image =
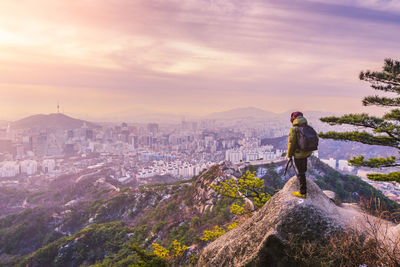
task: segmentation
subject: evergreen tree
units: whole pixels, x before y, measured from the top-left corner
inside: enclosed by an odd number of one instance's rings
[[[382,71],[362,71],[359,76],[360,80],[368,82],[373,89],[387,93],[395,93],[393,97],[376,95],[365,97],[362,102],[364,106],[395,107],[381,117],[371,116],[365,113],[359,114],[350,114],[339,117],[326,117],[319,119],[323,122],[329,123],[331,125],[350,125],[363,128],[362,132],[358,130],[345,132],[339,132],[331,131],[319,134],[321,138],[350,141],[354,141],[370,145],[375,145],[393,147],[400,150],[400,96],[400,65],[400,61],[396,61],[391,59],[385,59],[384,65]],[[354,166],[376,168],[395,167],[400,166],[400,159],[393,156],[385,158],[381,157],[366,159],[363,155],[350,159],[348,162]],[[385,174],[374,173],[367,176],[369,179],[381,181],[395,181],[400,182],[400,172],[396,171]]]

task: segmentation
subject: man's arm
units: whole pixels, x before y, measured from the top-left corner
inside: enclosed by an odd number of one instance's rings
[[[295,155],[294,154],[296,149],[297,142],[296,141],[296,127],[291,127],[288,140],[288,144],[287,157],[290,158]]]

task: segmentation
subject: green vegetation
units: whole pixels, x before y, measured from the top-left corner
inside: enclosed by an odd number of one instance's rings
[[[53,230],[54,220],[51,216],[50,212],[43,209],[35,208],[37,209],[29,209],[19,214],[10,215],[5,218],[0,220],[0,247],[3,253],[16,255],[27,254],[61,237],[61,235]]]
[[[161,184],[142,187],[138,193],[126,188],[110,198],[97,200],[70,207],[70,210],[61,216],[59,210],[35,212],[29,210],[25,213],[10,216],[0,221],[0,241],[7,245],[1,247],[7,249],[8,254],[0,260],[4,264],[17,263],[21,266],[64,266],[68,264],[76,266],[93,264],[97,266],[165,266],[169,263],[142,248],[148,248],[155,242],[172,252],[178,241],[181,249],[196,243],[201,247],[206,244],[199,238],[204,230],[219,224],[225,224],[231,220],[229,209],[233,201],[229,199],[216,199],[213,205],[196,201],[196,208],[193,197],[196,193],[196,183],[200,181],[212,182],[221,170],[217,165],[203,172],[204,177],[170,184]],[[196,250],[189,253],[184,253],[178,261],[187,264],[189,259],[193,264],[197,258]],[[61,231],[74,233],[70,236],[63,236],[53,230],[62,224]],[[116,220],[123,220],[131,223],[135,227],[131,228]],[[199,205],[206,206],[205,212],[198,210]],[[30,250],[23,250],[25,241]],[[24,255],[18,258],[15,254]],[[53,218],[53,213],[59,214]],[[45,227],[42,232],[40,226]]]
[[[269,199],[271,197],[268,193],[264,192],[264,183],[262,179],[255,177],[255,171],[251,173],[248,169],[245,174],[238,178],[233,177],[227,180],[221,181],[216,185],[211,185],[212,188],[218,193],[224,196],[234,199],[242,199],[240,200],[248,199],[252,200],[256,207],[262,207]]]
[[[245,202],[251,199],[258,209],[261,207],[272,197],[264,191],[264,182],[261,178],[256,178],[255,175],[257,168],[253,167],[254,171],[247,170],[239,179],[234,177],[220,182],[216,185],[213,184],[209,185],[218,193],[224,197],[218,201],[215,209],[219,211],[219,204],[223,202],[224,212],[223,213],[225,217],[214,226],[213,230],[204,230],[201,240],[208,242],[211,242],[238,226],[238,222],[236,220],[227,226],[219,226],[228,221],[231,216],[229,212],[233,214],[236,216],[244,215],[245,211]],[[230,207],[229,211],[227,210],[224,204],[234,202]],[[206,218],[207,212],[205,216]]]
[[[87,213],[91,216],[96,216],[96,222],[107,222],[115,220],[115,218],[120,218],[130,208],[135,204],[135,200],[132,194],[127,193],[123,193],[113,198],[106,200],[99,200],[91,203],[87,209],[86,213]]]
[[[244,214],[245,211],[243,206],[235,204],[233,204],[230,209],[230,211],[231,213],[236,215],[240,215]]]
[[[272,164],[268,164],[267,168],[267,172],[264,177],[266,177],[265,182],[266,186],[272,187],[274,190],[281,189],[284,185],[284,181],[282,180],[282,176],[276,171],[277,165],[274,163],[270,163]]]
[[[109,254],[114,254],[116,253],[125,246],[128,239],[128,235],[133,230],[121,222],[111,222],[113,223],[98,224],[94,224],[89,227],[82,230],[71,236],[61,238],[27,256],[20,262],[19,266],[64,266],[71,265],[76,266],[93,264],[104,259]]]
[[[104,260],[93,265],[89,265],[92,267],[111,267],[109,266],[118,267],[124,267],[128,266],[133,267],[151,267],[155,266],[162,267],[166,267],[168,266],[167,262],[166,262],[157,256],[152,252],[143,249],[137,244],[128,245],[128,243],[116,254],[108,255]]]
[[[63,218],[52,218],[53,211],[29,210],[18,215],[13,215],[0,220],[0,239],[8,250],[8,259],[2,259],[5,265],[34,266],[62,266],[66,264],[104,266],[160,266],[194,264],[202,247],[222,234],[237,227],[241,216],[247,216],[248,210],[244,206],[245,198],[219,197],[213,198],[212,202],[196,198],[197,187],[212,184],[216,177],[220,177],[221,168],[212,167],[195,180],[168,184],[153,185],[141,188],[139,195],[127,189],[107,199],[93,201],[84,205],[72,207],[70,213],[66,213]],[[355,196],[352,192],[357,192],[360,198],[368,198],[373,194],[380,197],[380,193],[356,177],[342,175],[316,159],[311,159],[313,166],[310,170],[321,188],[335,191],[344,200],[352,201]],[[281,187],[283,183],[275,165],[270,165],[264,179],[256,179],[253,173],[247,172],[236,185],[243,190],[247,186],[261,189],[260,194],[268,190],[275,191]],[[162,258],[154,254],[154,249],[148,250],[155,243],[167,250],[169,256],[174,255],[174,242],[182,248],[192,246],[197,248],[185,251],[178,257]],[[62,231],[70,231],[73,235],[62,237],[52,229],[62,224]],[[382,204],[389,206],[393,203],[382,196]],[[135,227],[130,227],[115,220],[124,220]],[[27,255],[22,259],[14,256],[15,254]],[[88,225],[89,218],[93,218],[94,224]],[[23,250],[25,245],[30,245],[31,250]],[[41,230],[34,223],[47,227]],[[28,240],[24,246],[24,239]]]
[[[317,178],[315,180],[316,184],[323,190],[330,190],[335,192],[340,198],[342,202],[359,202],[363,203],[368,202],[372,199],[379,199],[382,209],[386,210],[392,213],[396,211],[400,208],[399,204],[383,195],[383,193],[362,180],[358,176],[350,175],[345,175],[340,173],[329,166],[323,163],[318,158],[314,158],[310,160],[313,167],[307,171]],[[315,169],[322,173],[322,175],[315,173]]]
[[[321,121],[334,125],[349,125],[359,127],[369,130],[360,132],[361,131],[338,132],[332,131],[325,133],[320,133],[320,137],[329,139],[349,141],[354,141],[370,145],[375,145],[392,147],[400,150],[400,108],[395,108],[390,111],[381,117],[377,117],[366,114],[350,114],[339,117],[329,117],[321,118]],[[400,94],[400,61],[395,61],[391,59],[386,59],[382,71],[366,71],[361,72],[359,78],[370,83],[372,88],[378,91]],[[349,163],[355,166],[362,167],[376,168],[399,167],[400,163],[395,156],[384,158],[382,157],[367,159],[362,155],[351,159],[350,158]],[[382,107],[400,107],[400,98],[374,95],[365,97],[362,102],[364,106],[369,106],[373,105]],[[367,175],[369,179],[381,181],[395,181],[400,182],[400,172],[396,171],[387,174],[377,173]]]
[[[239,222],[235,221],[225,227],[221,227],[217,225],[215,225],[213,230],[205,230],[203,233],[203,237],[201,237],[201,240],[208,242],[212,242],[216,240],[219,237],[223,235],[228,231],[232,230],[238,226],[238,223]],[[240,215],[244,213],[242,212],[244,208],[238,205],[235,204],[231,206],[231,212],[236,215]]]
[[[199,174],[199,177],[201,174],[201,177],[205,180],[213,180],[221,174],[222,174],[220,170],[220,165],[218,164],[212,165],[209,169],[204,171]]]
[[[228,231],[229,231],[237,227],[238,226],[238,222],[235,222],[231,223],[231,224],[227,226]]]
[[[219,237],[225,234],[227,232],[224,229],[216,225],[212,231],[207,230],[203,232],[204,236],[201,239],[201,240],[209,242],[213,242],[214,241]]]
[[[92,265],[97,267],[104,266],[167,266],[167,263],[152,253],[144,250],[134,242],[131,236],[137,229],[128,227],[122,222],[110,222],[112,223],[94,224],[84,229],[69,237],[64,237],[42,248],[27,256],[17,264],[20,266],[85,266]],[[181,251],[186,247],[180,247]]]
[[[153,253],[159,258],[166,261],[172,265],[174,266],[182,264],[183,259],[184,261],[183,256],[188,249],[188,247],[182,244],[176,240],[174,240],[172,244],[170,249],[168,249],[157,243],[152,244],[154,251]]]

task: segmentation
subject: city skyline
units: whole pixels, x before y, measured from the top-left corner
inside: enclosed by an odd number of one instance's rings
[[[380,70],[384,58],[395,57],[398,53],[400,14],[400,5],[394,1],[346,1],[340,0],[322,1],[318,0],[300,1],[129,1],[125,0],[103,1],[40,1],[1,1],[0,6],[3,15],[0,19],[0,72],[0,103],[1,119],[15,120],[33,114],[54,112],[58,100],[64,113],[96,118],[110,117],[125,113],[166,113],[202,116],[210,113],[251,106],[279,113],[293,109],[344,112],[371,111],[361,106],[361,97],[374,93],[369,85],[358,80],[359,71],[369,69]]]

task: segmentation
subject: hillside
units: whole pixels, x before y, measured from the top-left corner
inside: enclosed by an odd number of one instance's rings
[[[10,215],[0,220],[0,262],[11,264],[34,266],[76,266],[98,264],[97,266],[121,266],[136,263],[144,257],[149,261],[155,260],[148,251],[154,241],[168,248],[176,240],[189,247],[185,260],[189,260],[189,254],[195,258],[208,243],[201,239],[204,230],[209,230],[218,225],[227,225],[236,218],[230,211],[232,200],[218,196],[209,186],[217,181],[231,175],[240,176],[237,170],[229,165],[222,164],[214,166],[190,180],[166,184],[147,185],[139,188],[123,186],[108,179],[106,170],[101,174],[88,176],[72,185],[68,185],[77,178],[72,176],[69,181],[65,178],[51,186],[55,192],[50,191],[32,194],[29,198],[27,209],[17,214]],[[375,196],[379,197],[384,206],[393,211],[398,206],[358,178],[340,174],[314,158],[309,175],[321,188],[335,191],[343,202],[358,201]],[[268,191],[273,194],[282,188],[288,177],[282,180],[282,166],[269,165],[263,178]],[[98,242],[105,245],[97,246]],[[54,202],[51,206],[48,202]]]
[[[46,114],[48,115],[43,114],[33,115],[19,120],[11,123],[11,127],[15,129],[44,128],[42,129],[51,128],[58,128],[66,130],[71,129],[80,128],[85,124],[89,127],[95,127],[96,125],[90,122],[73,118],[63,114],[59,113]]]
[[[293,176],[280,191],[276,194],[257,212],[233,229],[229,231],[207,246],[202,252],[197,266],[234,266],[238,267],[253,266],[261,267],[266,266],[281,267],[294,266],[356,266],[363,263],[369,266],[379,266],[383,263],[387,266],[396,266],[400,259],[400,255],[396,253],[400,247],[400,243],[395,243],[392,251],[383,247],[384,242],[398,241],[386,234],[374,234],[371,230],[370,224],[373,224],[377,232],[382,233],[389,231],[396,230],[396,224],[363,214],[356,208],[346,205],[339,206],[333,202],[311,179],[307,179],[307,199],[300,199],[291,194],[299,188],[299,180]],[[350,242],[352,236],[362,236],[368,235],[368,243],[361,240],[354,242],[360,246],[356,248],[342,241]],[[388,251],[388,257],[377,258],[375,252],[371,247],[372,242],[375,245],[383,245],[377,251]],[[318,256],[316,248],[325,246],[323,254]],[[329,244],[337,242],[339,246],[346,248],[343,252],[334,245]],[[341,238],[341,243],[336,241],[336,238]],[[384,237],[386,241],[379,241]],[[351,255],[358,252],[357,256]]]

